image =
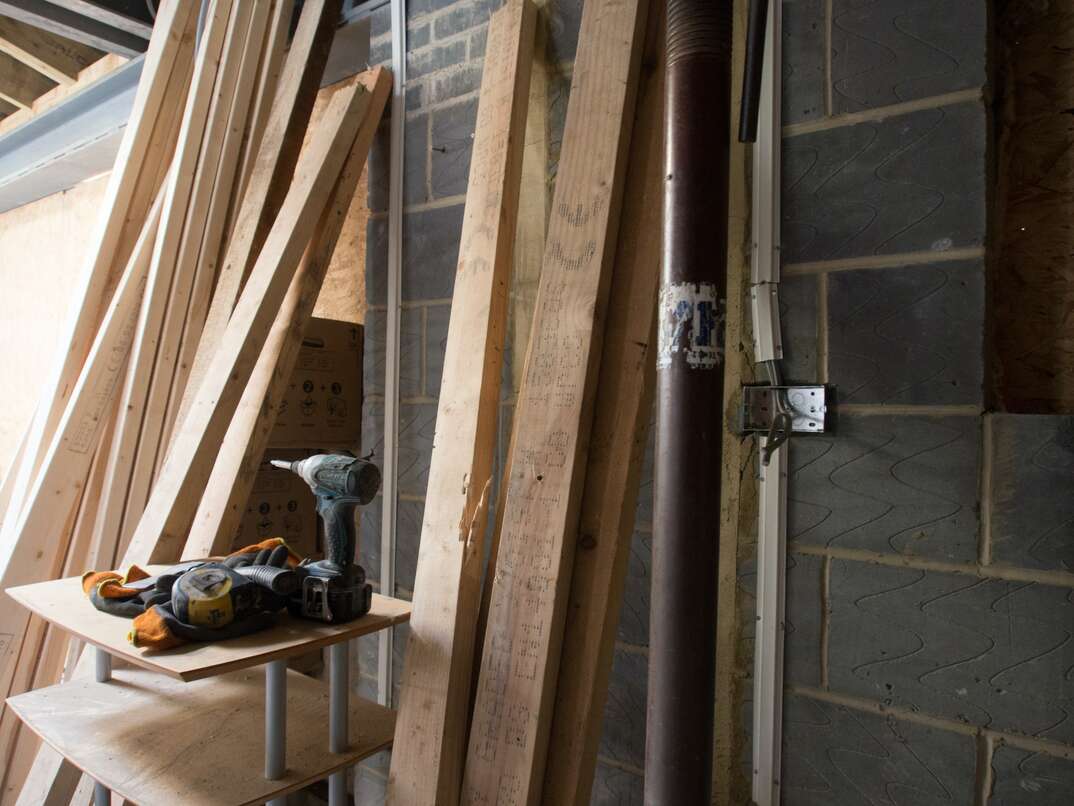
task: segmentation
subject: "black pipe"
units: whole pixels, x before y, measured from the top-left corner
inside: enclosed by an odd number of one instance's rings
[[[711,794],[721,453],[723,429],[723,358],[725,310],[730,126],[732,0],[669,0],[667,12],[667,76],[665,100],[665,182],[662,275],[658,309],[657,396],[654,523],[645,790],[645,806],[692,806],[709,803]]]
[[[738,140],[743,143],[752,143],[756,141],[763,66],[768,8],[768,0],[750,0],[741,101]]]

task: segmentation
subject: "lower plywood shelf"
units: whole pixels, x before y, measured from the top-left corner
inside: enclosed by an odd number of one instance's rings
[[[262,669],[249,669],[190,683],[186,683],[140,669],[116,669],[110,682],[79,680],[18,695],[7,702],[28,726],[77,767],[118,794],[142,806],[234,806],[259,803],[289,793],[391,746],[395,712],[370,702],[352,697],[350,712],[350,750],[343,755],[328,752],[328,689],[322,683],[290,670],[288,674],[287,771],[283,779],[268,782],[263,778],[265,677]]]

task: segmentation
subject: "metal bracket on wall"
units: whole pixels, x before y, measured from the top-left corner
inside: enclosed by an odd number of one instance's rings
[[[831,424],[828,417],[828,405],[834,393],[834,388],[826,385],[784,385],[778,386],[758,384],[742,386],[736,421],[732,430],[741,435],[762,434],[767,436],[761,456],[763,465],[767,466],[774,451],[789,440],[793,435],[813,435],[823,433],[830,429]]]

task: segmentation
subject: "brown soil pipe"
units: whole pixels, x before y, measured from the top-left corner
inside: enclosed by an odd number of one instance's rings
[[[667,79],[665,101],[665,182],[662,278],[658,309],[657,393],[658,397],[645,794],[646,806],[697,806],[710,803],[712,764],[722,416],[730,126],[732,0],[669,0],[667,12]]]

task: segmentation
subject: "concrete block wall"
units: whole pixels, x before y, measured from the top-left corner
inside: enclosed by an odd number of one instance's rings
[[[412,595],[441,376],[489,14],[501,4],[496,0],[409,0],[408,23],[404,189],[398,525],[395,594],[406,599]],[[651,494],[651,455],[650,451],[637,525],[592,803],[597,804],[641,803],[648,631],[649,565]],[[362,444],[380,453],[383,442],[383,414],[387,256],[387,181],[388,125],[384,123],[371,157],[368,180],[371,215],[367,235],[366,399]],[[553,184],[581,12],[582,0],[551,0],[538,4],[545,48],[539,57],[548,69],[548,184]],[[504,463],[517,387],[511,361],[519,361],[525,344],[509,346],[501,408],[499,467]],[[378,581],[381,507],[379,501],[362,513],[361,535],[362,562]],[[356,783],[363,805],[382,802],[388,760],[385,754],[362,767]],[[364,696],[376,696],[377,639],[361,640],[359,689]],[[389,64],[391,48],[387,7],[373,16],[371,62]],[[513,287],[511,334],[528,326],[528,305],[532,305],[533,288]],[[396,630],[393,689],[396,698],[408,631],[405,626]]]
[[[798,380],[824,380],[838,387],[838,419],[835,434],[792,442],[788,518],[786,698],[784,712],[783,802],[789,806],[855,806],[882,803],[1005,805],[1074,803],[1074,473],[1074,418],[985,412],[983,392],[987,315],[984,261],[988,210],[989,118],[987,103],[988,8],[985,0],[784,0],[783,303],[788,375]],[[748,590],[756,568],[743,567],[742,584]]]

